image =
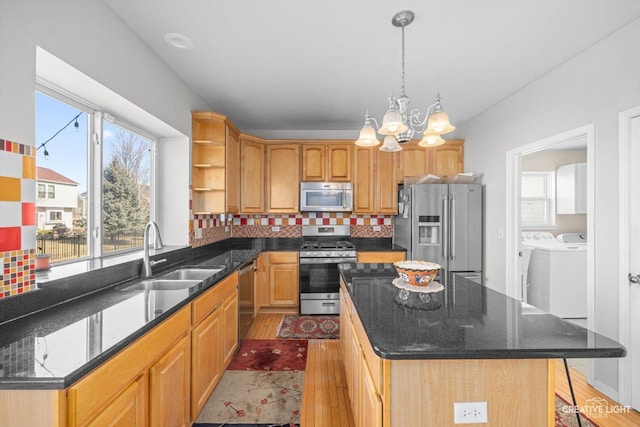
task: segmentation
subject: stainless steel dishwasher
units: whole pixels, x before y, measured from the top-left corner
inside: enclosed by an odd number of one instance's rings
[[[255,301],[254,278],[254,273],[256,269],[256,262],[255,260],[240,267],[239,272],[239,339],[244,339],[252,325],[255,315],[254,311]]]

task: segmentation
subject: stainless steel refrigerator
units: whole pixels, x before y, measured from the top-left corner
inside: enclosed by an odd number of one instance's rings
[[[407,249],[407,259],[430,261],[440,264],[442,268],[439,275],[436,279],[445,285],[456,280],[463,273],[465,278],[482,283],[483,213],[483,203],[482,186],[478,184],[414,184],[399,188],[399,213],[394,219],[393,242]]]

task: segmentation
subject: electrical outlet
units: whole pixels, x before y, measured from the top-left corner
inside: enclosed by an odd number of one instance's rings
[[[195,228],[195,238],[197,239],[201,239],[202,237],[202,229],[200,228]]]
[[[225,226],[224,229],[225,232],[229,232],[230,228],[229,226]]]
[[[454,402],[454,424],[465,424],[488,423],[487,402]]]
[[[271,229],[272,232],[279,232],[281,228],[280,226],[272,226]]]
[[[377,232],[381,231],[381,226],[379,225],[375,225],[371,228],[373,228],[373,231]]]

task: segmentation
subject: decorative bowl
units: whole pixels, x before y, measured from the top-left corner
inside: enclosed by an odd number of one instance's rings
[[[413,260],[408,260],[404,261],[398,261],[393,264],[396,269],[400,278],[408,284],[415,286],[425,286],[431,283],[437,275],[441,267],[440,265],[432,262]]]

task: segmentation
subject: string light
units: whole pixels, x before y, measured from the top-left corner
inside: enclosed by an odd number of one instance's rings
[[[45,159],[48,159],[49,155],[49,153],[46,147],[46,144],[56,137],[57,135],[65,129],[72,123],[74,123],[74,128],[75,126],[76,130],[80,127],[77,120],[79,116],[83,114],[84,113],[80,112],[66,124],[60,129],[51,137],[45,141],[37,147],[37,150],[44,147],[44,155]]]

